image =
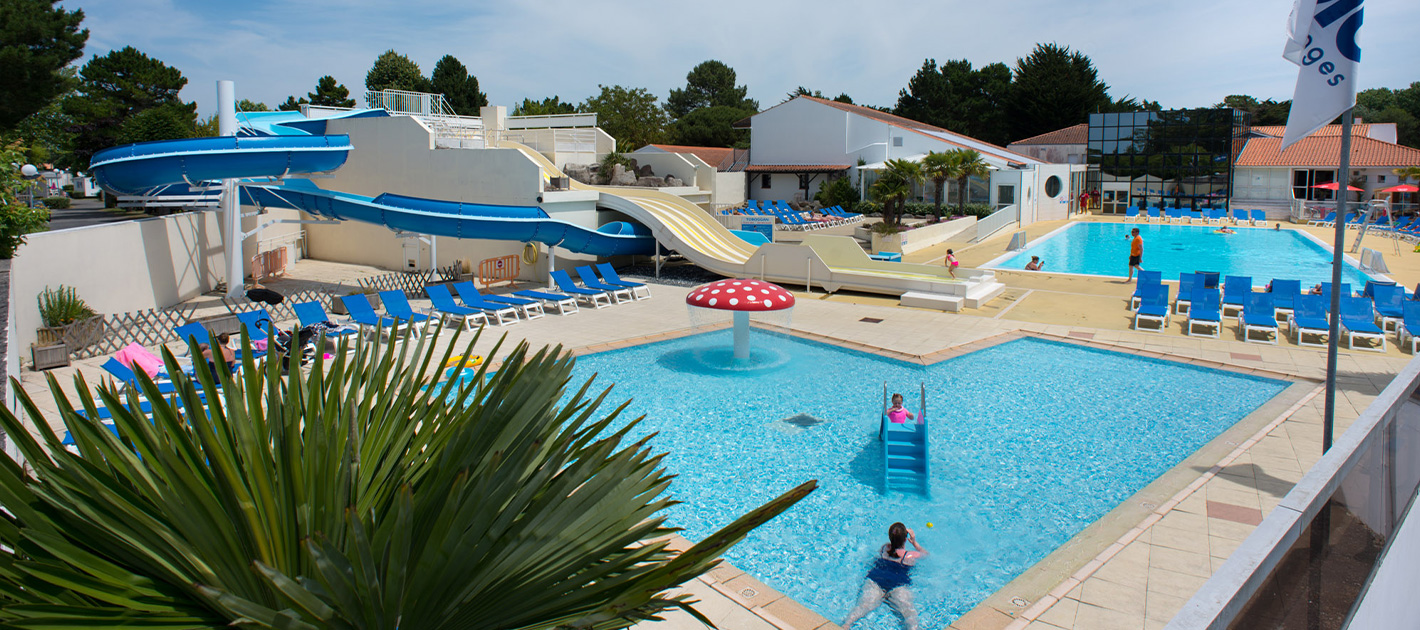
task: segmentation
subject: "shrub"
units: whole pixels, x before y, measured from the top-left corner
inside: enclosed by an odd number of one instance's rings
[[[884,222],[880,222],[872,225],[870,229],[872,233],[882,235],[889,235],[898,233],[909,229],[899,224],[889,224]]]
[[[43,204],[50,209],[65,209],[70,207],[72,201],[66,196],[56,196],[54,197],[46,197],[42,199]]]
[[[815,196],[815,200],[825,207],[839,205],[846,211],[854,211],[855,205],[859,203],[860,196],[860,190],[854,186],[851,179],[845,176],[837,178],[822,186]]]
[[[882,207],[880,202],[874,201],[863,201],[856,204],[854,211],[865,215],[880,216],[882,212]]]
[[[634,165],[631,159],[621,153],[615,152],[607,154],[599,163],[598,174],[600,181],[604,184],[610,182],[615,165],[619,164],[629,170],[634,170]]]
[[[38,298],[38,305],[43,325],[51,328],[65,325],[97,315],[78,295],[74,288],[61,285],[57,290],[46,287]]]

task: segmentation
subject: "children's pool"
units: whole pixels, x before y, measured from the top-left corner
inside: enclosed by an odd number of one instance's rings
[[[659,433],[652,446],[670,453],[665,463],[676,476],[670,494],[685,502],[668,510],[670,522],[695,541],[806,479],[819,479],[818,491],[755,532],[726,556],[731,563],[838,623],[855,602],[869,564],[894,520],[906,523],[931,554],[915,571],[913,588],[923,628],[944,627],[1094,521],[1285,388],[1286,382],[1030,338],[1018,339],[925,367],[777,334],[753,331],[753,363],[736,369],[709,367],[726,361],[732,333],[719,331],[578,358],[574,383],[596,374],[598,383],[615,385],[609,401],[633,400],[624,417],[647,416],[640,431]],[[881,492],[881,454],[877,437],[884,382],[917,409],[920,384],[925,383],[931,420],[932,498]],[[864,620],[860,628],[899,628],[900,620],[885,606]]]
[[[1023,269],[1034,255],[1046,261],[1045,271],[1121,277],[1127,277],[1131,229],[1139,228],[1144,242],[1143,269],[1161,271],[1164,280],[1176,280],[1182,272],[1215,271],[1227,275],[1251,276],[1255,286],[1262,287],[1274,279],[1299,279],[1304,287],[1331,280],[1331,253],[1318,242],[1297,231],[1256,228],[1236,228],[1234,234],[1218,234],[1214,226],[1167,225],[1107,222],[1080,222],[1053,232],[1018,254],[1001,257],[987,264],[988,268]],[[1359,289],[1369,277],[1347,262],[1343,267],[1343,281]]]

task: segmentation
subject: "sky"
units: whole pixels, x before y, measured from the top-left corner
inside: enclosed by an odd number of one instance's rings
[[[392,48],[418,63],[426,77],[440,57],[452,53],[477,77],[491,104],[513,107],[526,98],[560,97],[564,102],[580,102],[606,85],[645,88],[663,101],[671,89],[684,86],[686,73],[703,60],[716,59],[728,64],[763,109],[778,103],[800,85],[831,98],[845,92],[860,104],[891,106],[925,59],[968,59],[976,68],[996,61],[1012,66],[1041,42],[1054,42],[1089,55],[1112,96],[1160,101],[1165,108],[1210,106],[1231,93],[1282,100],[1291,98],[1298,68],[1281,58],[1291,0],[1194,0],[1188,3],[1129,0],[938,0],[934,2],[811,0],[680,2],[499,1],[367,0],[62,0],[61,7],[83,9],[90,34],[83,61],[129,45],[178,69],[190,80],[182,95],[204,115],[215,112],[215,81],[235,80],[237,96],[275,106],[291,95],[304,96],[322,75],[331,74],[360,100],[366,74],[379,54]],[[1420,39],[1413,36],[1420,19],[1411,0],[1374,0],[1365,4],[1359,88],[1401,88],[1420,80]]]

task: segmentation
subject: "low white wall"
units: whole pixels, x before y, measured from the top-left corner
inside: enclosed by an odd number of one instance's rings
[[[37,297],[47,287],[71,286],[97,313],[112,314],[173,305],[208,291],[224,278],[224,267],[219,214],[214,212],[180,214],[41,233],[30,234],[13,261],[11,281],[13,288],[12,312],[17,326],[14,344],[23,356],[36,338],[35,330],[40,326]]]
[[[735,172],[718,172],[714,173],[714,184],[712,190],[712,203],[718,208],[743,204],[746,200],[746,175],[743,171]]]
[[[631,153],[624,156],[636,161],[639,167],[651,166],[654,176],[661,177],[674,176],[683,181],[686,186],[695,186],[703,188],[698,181],[697,163],[705,164],[694,156],[663,152],[659,153],[647,152],[645,153]]]
[[[948,241],[976,224],[978,218],[972,216],[952,220],[922,227],[891,235],[871,234],[873,253],[891,252],[896,253],[912,253]]]

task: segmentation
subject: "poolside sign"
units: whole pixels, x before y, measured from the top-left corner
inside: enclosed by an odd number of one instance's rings
[[[1357,35],[1363,16],[1363,0],[1296,0],[1288,25],[1288,40],[1282,56],[1300,67],[1299,75],[1281,147],[1284,151],[1291,144],[1316,131],[1355,105],[1356,75],[1360,57]]]
[[[775,218],[770,216],[742,216],[740,230],[762,233],[769,242],[774,242],[774,229]]]

